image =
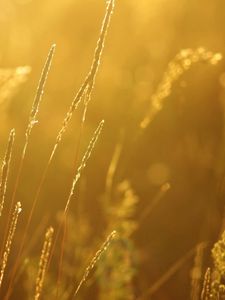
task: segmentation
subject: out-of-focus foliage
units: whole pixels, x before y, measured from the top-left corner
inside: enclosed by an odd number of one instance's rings
[[[210,248],[217,238],[224,225],[223,215],[225,194],[224,183],[225,166],[224,145],[225,79],[224,62],[217,53],[225,54],[224,36],[225,4],[223,0],[170,0],[117,0],[115,10],[109,30],[92,100],[89,105],[84,128],[80,130],[82,111],[76,111],[47,174],[31,224],[27,256],[15,285],[11,299],[29,299],[33,297],[36,275],[45,231],[48,225],[59,226],[74,174],[93,132],[100,120],[105,119],[104,130],[82,176],[73,197],[64,235],[65,247],[59,292],[62,299],[68,299],[81,278],[86,266],[106,235],[113,229],[117,229],[121,235],[112,244],[99,263],[96,277],[92,274],[76,299],[105,299],[106,295],[112,299],[143,299],[147,291],[154,283],[154,300],[190,299],[190,274],[194,261],[190,257],[164,281],[164,274],[192,249],[202,242],[207,242],[202,263],[205,267],[210,265]],[[9,210],[9,200],[12,194],[29,114],[43,64],[51,43],[57,43],[56,51],[39,111],[39,120],[32,133],[16,198],[23,203],[23,214],[21,214],[7,271],[11,270],[33,199],[62,121],[73,98],[89,69],[106,4],[104,0],[66,0],[62,1],[44,0],[1,0],[0,8],[0,158],[3,158],[9,131],[15,127],[16,137],[12,158],[5,211]],[[162,104],[146,128],[141,130],[140,125],[148,112],[151,99],[160,89],[160,84],[166,76],[167,66],[182,49],[200,49],[218,57],[218,64],[207,63],[203,60],[189,68],[166,89]],[[55,299],[58,266],[60,258],[60,247],[57,247],[43,290],[47,299]],[[115,146],[119,140],[120,148],[114,169],[108,177]],[[163,197],[157,198],[164,184],[171,186]],[[7,217],[0,218],[0,236],[2,236]],[[217,244],[215,260],[224,260],[219,251],[221,244]],[[9,279],[6,275],[2,291],[6,288]],[[63,233],[59,232],[59,240],[63,240]],[[121,297],[119,293],[128,293]]]

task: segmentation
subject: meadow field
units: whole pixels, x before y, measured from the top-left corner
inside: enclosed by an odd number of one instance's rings
[[[225,300],[225,54],[225,3],[221,0],[148,0],[66,0],[62,1],[44,0],[0,0],[0,300],[164,300]]]

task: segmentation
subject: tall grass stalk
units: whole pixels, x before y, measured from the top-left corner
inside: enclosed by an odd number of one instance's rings
[[[6,150],[2,165],[1,171],[0,186],[0,215],[1,217],[4,205],[6,192],[8,177],[11,159],[12,152],[15,136],[15,131],[13,128],[10,132]]]
[[[11,246],[16,228],[19,214],[20,214],[21,210],[21,203],[19,202],[17,202],[11,219],[10,222],[9,233],[8,231],[6,242],[4,248],[3,256],[1,258],[0,277],[0,288],[1,288],[4,275],[6,266],[7,266],[7,263],[11,248]]]

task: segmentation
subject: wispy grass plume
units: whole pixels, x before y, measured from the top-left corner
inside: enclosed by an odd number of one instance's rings
[[[85,270],[84,274],[78,286],[75,291],[74,296],[73,294],[73,299],[75,298],[84,282],[86,281],[89,275],[89,274],[93,268],[94,268],[96,264],[100,259],[104,252],[107,250],[111,243],[114,239],[116,235],[116,231],[112,231],[108,236],[107,238],[100,248],[96,253],[91,261]]]

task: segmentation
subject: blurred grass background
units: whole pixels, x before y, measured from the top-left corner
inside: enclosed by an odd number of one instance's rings
[[[80,209],[82,218],[90,224],[91,231],[86,246],[94,249],[94,242],[104,235],[103,227],[108,221],[102,206],[106,176],[116,144],[122,140],[122,151],[114,181],[114,186],[128,178],[139,199],[135,216],[137,221],[164,183],[169,181],[171,188],[132,236],[138,252],[138,265],[134,284],[135,296],[141,295],[175,262],[199,242],[206,239],[211,244],[217,239],[223,217],[224,197],[222,188],[225,164],[224,149],[224,118],[225,84],[224,61],[215,66],[202,63],[194,65],[174,86],[161,111],[136,142],[135,138],[151,97],[162,77],[168,63],[183,48],[195,48],[201,46],[211,51],[224,53],[224,19],[225,3],[221,0],[211,1],[175,0],[171,1],[117,0],[116,7],[109,30],[93,97],[89,107],[80,152],[84,151],[92,133],[100,119],[105,119],[105,128],[86,170],[83,174],[71,211],[75,219]],[[50,45],[56,42],[57,48],[40,111],[39,123],[33,132],[17,198],[23,202],[23,219],[20,223],[15,244],[19,242],[22,225],[28,214],[31,202],[61,123],[75,93],[78,89],[89,68],[105,8],[105,1],[95,0],[58,1],[2,0],[0,4],[0,69],[29,65],[32,69],[25,82],[18,87],[13,95],[0,103],[0,157],[3,157],[8,134],[11,128],[16,128],[16,143],[10,175],[8,196],[11,192],[15,179],[14,172],[17,167],[23,143],[24,133],[40,73]],[[74,158],[79,134],[81,115],[80,110],[75,114],[51,167],[36,210],[30,235],[45,215],[54,221],[56,213],[64,207],[75,168]],[[190,292],[190,272],[193,262],[192,258],[154,295],[154,299],[188,299]],[[32,252],[40,253],[40,243],[36,244]]]

